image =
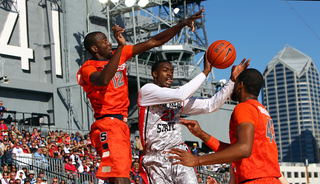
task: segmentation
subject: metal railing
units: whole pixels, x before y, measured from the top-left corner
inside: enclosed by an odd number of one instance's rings
[[[202,179],[202,183],[206,183],[206,180],[208,176],[211,176],[213,178],[219,183],[221,182],[221,184],[228,184],[228,183],[230,179],[230,174],[229,172],[221,173],[216,173],[213,171],[207,170],[202,166],[197,166],[196,168],[197,172]]]
[[[62,159],[55,158],[41,157],[34,156],[33,154],[13,154],[12,157],[13,164],[16,165],[18,171],[25,167],[30,171],[31,170],[35,171],[35,177],[42,171],[44,172],[44,176],[47,180],[48,183],[51,183],[53,178],[58,178],[59,182],[63,180],[68,184],[86,184],[84,183],[91,184],[96,184],[98,183],[98,179],[93,174],[87,173],[82,173],[67,171],[65,169],[65,164],[64,164]]]

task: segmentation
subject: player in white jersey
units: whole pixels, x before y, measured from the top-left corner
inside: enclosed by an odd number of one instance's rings
[[[250,60],[243,59],[239,66],[233,66],[230,79],[222,89],[212,97],[208,99],[204,99],[191,97],[203,83],[206,77],[210,72],[212,67],[205,58],[204,71],[186,84],[176,89],[171,89],[173,77],[173,68],[170,62],[165,60],[156,62],[152,67],[152,75],[154,79],[154,83],[149,83],[143,86],[139,92],[138,96],[139,122],[139,126],[141,141],[144,148],[144,154],[140,162],[140,170],[144,183],[159,183],[164,184],[177,183],[192,184],[197,183],[197,177],[194,168],[177,165],[172,166],[173,160],[168,159],[168,151],[172,148],[188,149],[187,146],[182,144],[180,120],[180,114],[203,114],[213,112],[219,109],[230,95],[233,90],[234,82],[236,78],[242,71],[248,67]]]

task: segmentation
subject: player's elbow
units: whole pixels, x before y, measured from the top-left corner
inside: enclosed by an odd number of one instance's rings
[[[248,145],[243,144],[245,145],[241,145],[239,151],[241,159],[242,158],[249,158],[251,156],[252,152],[252,147]]]

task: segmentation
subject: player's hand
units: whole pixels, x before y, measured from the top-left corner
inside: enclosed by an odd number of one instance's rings
[[[179,156],[170,156],[167,158],[171,159],[175,159],[180,160],[175,162],[171,165],[174,165],[181,164],[185,166],[192,167],[198,166],[198,162],[197,158],[200,158],[193,155],[193,154],[184,150],[179,149],[175,148],[173,148],[168,152],[170,153],[178,155]]]
[[[216,180],[210,176],[208,176],[207,181],[207,183],[205,184],[218,184]]]
[[[231,75],[230,79],[234,82],[235,82],[238,75],[250,65],[250,59],[246,60],[246,58],[244,58],[239,65],[235,65],[233,66],[231,71]]]
[[[202,13],[204,12],[204,8],[203,7],[200,11],[195,14],[191,16],[187,19],[185,21],[188,27],[190,27],[192,30],[193,31],[195,30],[194,25],[194,21],[197,19],[199,19],[203,17]]]
[[[118,25],[116,25],[112,27],[112,30],[114,34],[114,36],[118,44],[118,46],[124,46],[125,44],[125,39],[122,35],[122,33],[126,30],[122,28]]]
[[[199,123],[197,121],[193,120],[189,120],[181,118],[180,117],[181,124],[187,127],[192,134],[197,137],[201,137],[200,136],[203,132],[203,131],[199,125]]]
[[[207,77],[208,75],[211,71],[213,66],[210,64],[207,58],[207,51],[204,55],[203,64],[204,62],[204,68],[203,72]]]

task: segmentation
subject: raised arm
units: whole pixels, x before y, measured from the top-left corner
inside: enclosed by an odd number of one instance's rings
[[[182,29],[186,26],[189,26],[194,32],[194,21],[203,17],[202,13],[204,12],[204,7],[203,9],[183,21],[172,27],[156,35],[150,39],[145,42],[139,43],[133,46],[133,51],[132,56],[136,55],[151,49],[155,47],[158,47],[166,43],[167,42],[177,34],[179,33],[181,29]]]
[[[234,82],[238,75],[249,66],[250,59],[247,60],[244,58],[239,65],[235,65],[232,67],[230,79],[222,89],[215,94],[210,98],[209,99],[195,98],[193,97],[189,99],[185,102],[185,106],[183,112],[181,113],[188,114],[201,114],[210,113],[216,111],[224,104],[227,99],[231,94],[233,90],[234,84]]]
[[[123,48],[125,44],[125,38],[120,34],[124,32],[124,29],[117,25],[112,27],[113,33],[114,31],[114,36],[118,43],[118,45],[117,49],[114,54],[111,58],[109,62],[104,68],[101,72],[96,71],[91,74],[90,77],[90,81],[93,85],[98,86],[107,86],[115,74],[117,70],[120,59],[120,58],[122,51]]]

